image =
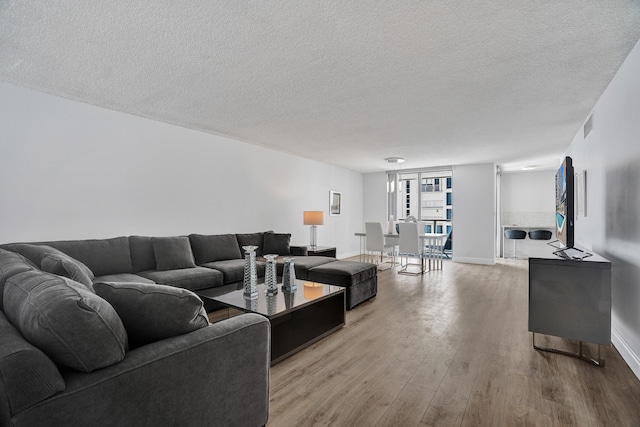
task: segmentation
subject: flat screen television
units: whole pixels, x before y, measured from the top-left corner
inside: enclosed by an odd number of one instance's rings
[[[556,208],[555,217],[556,233],[557,239],[561,241],[565,247],[570,248],[574,247],[574,171],[571,157],[566,156],[555,176],[556,193]]]

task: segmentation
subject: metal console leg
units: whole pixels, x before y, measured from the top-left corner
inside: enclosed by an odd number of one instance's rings
[[[535,331],[532,337],[533,348],[536,350],[554,353],[568,356],[577,358],[585,361],[599,367],[605,367],[605,359],[601,358],[601,345],[597,343],[598,347],[598,354],[597,359],[595,359],[588,357],[583,354],[583,341],[579,341],[579,350],[577,353],[560,350],[546,347],[542,347],[536,346],[535,341]]]

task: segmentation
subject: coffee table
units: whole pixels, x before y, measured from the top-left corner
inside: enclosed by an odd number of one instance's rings
[[[248,300],[244,298],[242,289],[233,291],[220,295],[216,288],[202,290],[197,292],[202,299],[208,299],[227,307],[232,308],[245,312],[257,313],[268,318],[271,325],[271,361],[272,365],[314,343],[339,329],[345,325],[345,289],[342,287],[300,280],[296,280],[297,286],[297,292],[284,292],[278,285],[278,294],[274,296],[266,296],[264,284],[257,285],[259,294],[258,299]]]

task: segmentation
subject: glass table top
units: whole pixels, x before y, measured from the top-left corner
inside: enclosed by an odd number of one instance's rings
[[[220,295],[214,295],[208,296],[206,291],[197,292],[202,296],[235,308],[245,311],[254,312],[265,316],[270,317],[282,314],[304,306],[325,298],[336,293],[345,292],[343,287],[335,286],[296,279],[297,289],[295,292],[283,292],[281,283],[278,284],[278,293],[273,296],[266,295],[265,284],[258,284],[258,298],[252,299],[245,299],[243,293],[243,289],[233,291]],[[214,287],[211,291],[215,291]]]

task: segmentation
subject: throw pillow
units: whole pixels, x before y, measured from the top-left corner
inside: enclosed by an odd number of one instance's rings
[[[209,325],[208,318],[201,299],[194,293],[188,290],[165,285],[140,283],[108,282],[98,282],[94,284],[96,293],[112,305],[122,320],[128,335],[132,347],[138,346],[178,335],[184,334]]]
[[[48,253],[42,258],[41,265],[41,269],[44,271],[68,278],[84,285],[88,288],[93,291],[92,282],[93,275],[88,268],[85,270],[71,258],[67,256],[53,253]],[[87,270],[90,275],[87,274]]]
[[[161,271],[196,267],[188,237],[184,236],[178,236],[176,237],[152,237],[152,244],[157,266],[157,270]]]
[[[189,237],[197,265],[201,265],[210,262],[234,259],[242,259],[243,255],[240,250],[236,236],[232,234],[218,235],[207,235],[191,234]]]
[[[259,246],[256,250],[256,256],[262,256],[264,252],[263,251],[264,233],[260,232],[261,233],[241,234],[236,234],[237,239],[243,258],[245,253],[242,247],[245,246]]]
[[[20,273],[6,281],[4,293],[4,312],[9,320],[29,342],[42,350],[55,362],[61,365],[86,372],[112,365],[124,359],[127,343],[127,335],[124,327],[114,308],[101,298],[80,284],[59,276],[34,270]]]
[[[290,242],[291,234],[279,234],[268,232],[264,234],[264,243],[263,254],[275,254],[283,256],[287,256],[291,254],[290,249]]]

